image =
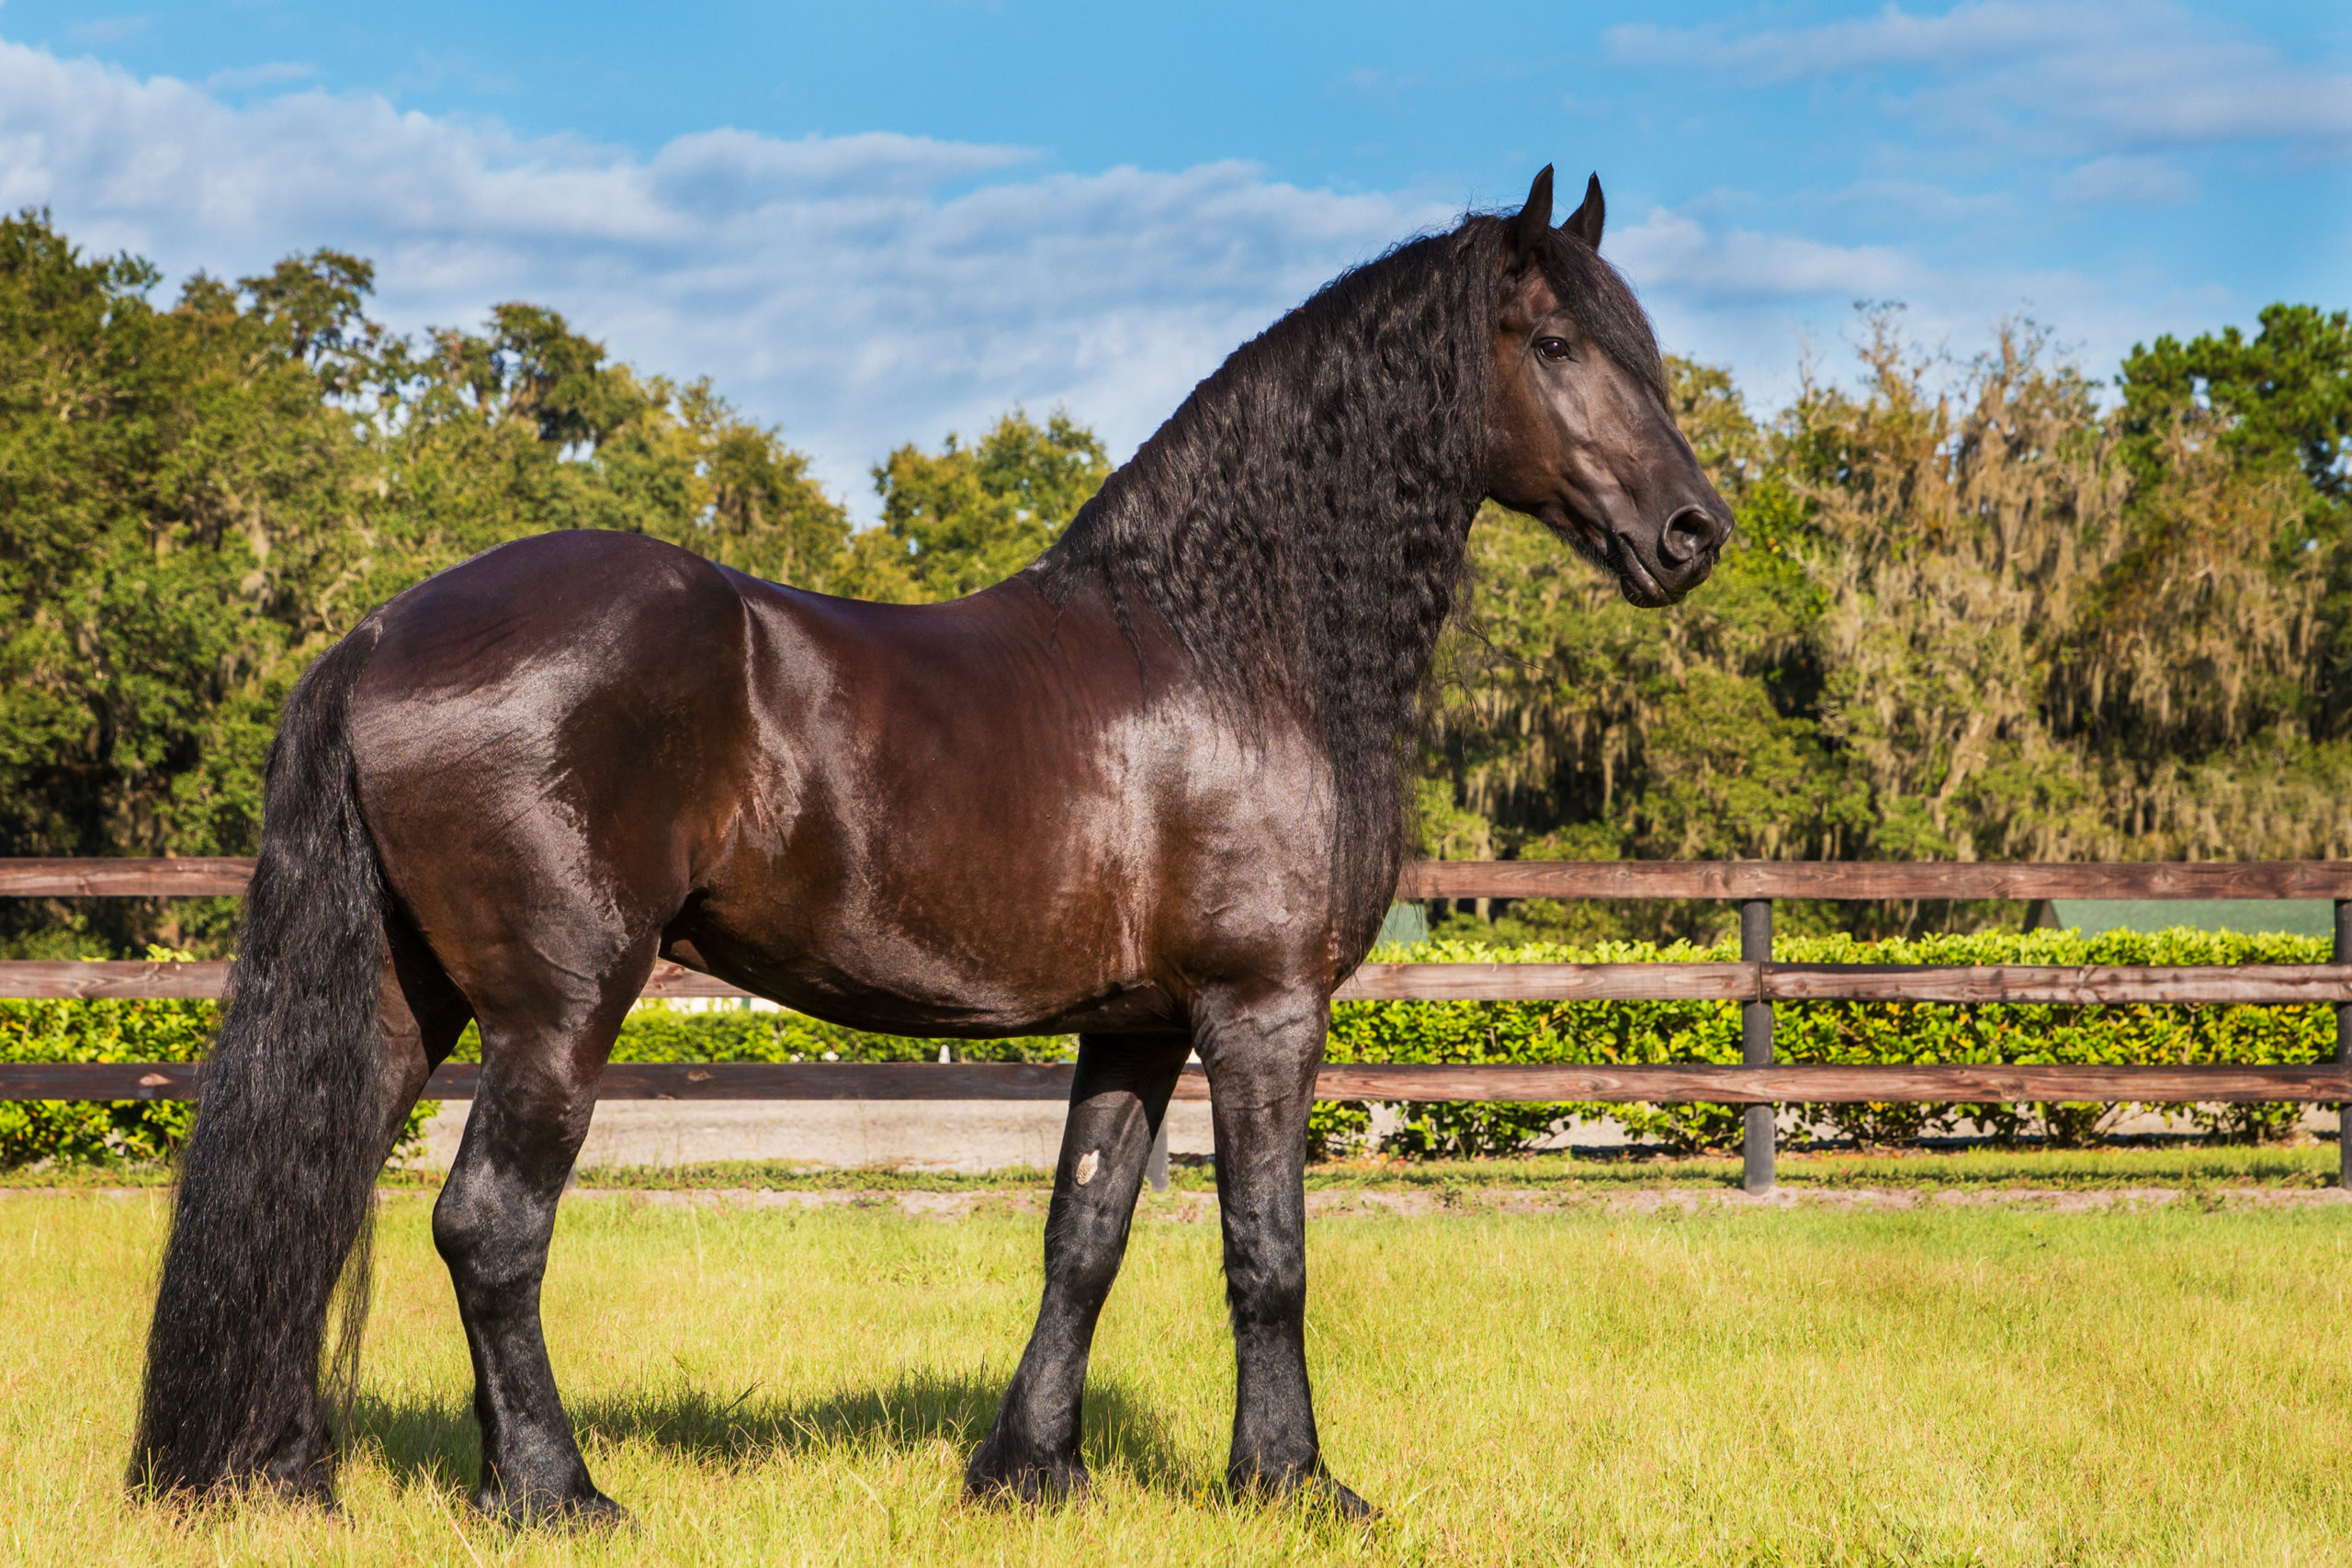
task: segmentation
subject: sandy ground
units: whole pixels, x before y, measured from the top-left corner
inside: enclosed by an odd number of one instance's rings
[[[2352,1205],[2352,1191],[2335,1188],[2299,1189],[2240,1186],[2187,1190],[2170,1188],[2071,1190],[2024,1187],[1953,1190],[1783,1187],[1758,1196],[1729,1188],[1548,1189],[1459,1189],[1448,1191],[1324,1190],[1306,1193],[1307,1215],[1317,1220],[1583,1213],[1644,1214],[1792,1209],[1915,1211],[1996,1206],[2030,1208],[2058,1214],[2145,1210],[2183,1203],[2204,1209],[2269,1209]],[[650,1206],[765,1210],[865,1209],[944,1221],[981,1214],[1044,1213],[1051,1194],[1038,1188],[890,1192],[867,1190],[579,1189],[567,1192],[566,1201]],[[1182,1190],[1156,1196],[1147,1189],[1138,1199],[1137,1218],[1165,1223],[1208,1224],[1218,1218],[1217,1198],[1212,1191]],[[155,1188],[0,1188],[0,1200],[100,1199],[164,1201],[168,1194]],[[433,1201],[433,1192],[388,1188],[382,1195],[390,1201]]]
[[[598,1103],[580,1165],[657,1167],[722,1161],[775,1160],[818,1168],[881,1168],[972,1174],[1020,1167],[1050,1168],[1057,1159],[1066,1107],[1057,1101],[687,1101],[612,1100]],[[446,1170],[454,1156],[471,1101],[445,1101],[426,1127],[423,1167]],[[1213,1153],[1209,1105],[1182,1100],[1170,1109],[1170,1153],[1179,1156]],[[1624,1145],[1623,1131],[1612,1121],[1573,1122],[1546,1144],[1554,1147],[1606,1148]],[[2143,1114],[2129,1118],[2117,1132],[2162,1132],[2162,1119]],[[2315,1111],[2307,1122],[2332,1131],[2336,1123],[2332,1111]]]
[[[971,1174],[1019,1167],[1050,1168],[1057,1161],[1066,1107],[1058,1101],[1023,1100],[991,1101],[725,1101],[610,1100],[598,1102],[579,1165],[657,1167],[723,1161],[776,1160],[819,1168],[879,1168]],[[1214,1149],[1209,1104],[1179,1100],[1169,1108],[1170,1151],[1173,1156],[1209,1155]],[[453,1159],[471,1101],[446,1100],[426,1126],[423,1168],[446,1170]],[[1622,1129],[1611,1121],[1569,1122],[1545,1147],[1620,1147],[1626,1142]],[[1374,1111],[1375,1129],[1386,1112]]]
[[[1444,1192],[1324,1190],[1306,1193],[1308,1216],[1317,1219],[1535,1214],[1566,1212],[1649,1213],[1670,1211],[1825,1209],[1910,1211],[1961,1207],[2028,1206],[2060,1213],[2154,1208],[2186,1201],[2215,1206],[2267,1208],[2352,1204],[2352,1193],[2339,1189],[2278,1189],[2247,1187],[2190,1194],[2170,1188],[2099,1190],[1995,1189],[1956,1190],[1783,1188],[1756,1196],[1735,1190],[1641,1189],[1631,1190],[1471,1189]],[[1035,1188],[990,1191],[878,1193],[865,1190],[578,1190],[570,1198],[677,1207],[696,1205],[759,1209],[882,1208],[914,1217],[957,1219],[977,1213],[1043,1213],[1050,1195]],[[1147,1190],[1139,1200],[1137,1218],[1195,1224],[1215,1222],[1218,1207],[1215,1193],[1184,1190],[1156,1196]]]
[[[599,1102],[578,1163],[582,1166],[662,1166],[734,1160],[787,1161],[820,1168],[875,1167],[925,1171],[973,1173],[1019,1167],[1051,1168],[1057,1156],[1066,1107],[1057,1100],[864,1101],[852,1100],[723,1101],[610,1100]],[[1171,1155],[1207,1155],[1213,1148],[1209,1105],[1187,1100],[1171,1105],[1169,1119]],[[452,1160],[471,1101],[445,1101],[425,1130],[424,1167],[445,1170]]]

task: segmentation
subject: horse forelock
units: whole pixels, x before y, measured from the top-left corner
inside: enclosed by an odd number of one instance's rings
[[[1537,262],[1566,310],[1612,360],[1664,399],[1668,393],[1665,366],[1653,327],[1629,283],[1617,269],[1584,243],[1556,230],[1551,231]]]

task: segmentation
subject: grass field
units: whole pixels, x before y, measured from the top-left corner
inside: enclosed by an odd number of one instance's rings
[[[633,1527],[610,1535],[516,1537],[469,1517],[460,1498],[474,1465],[465,1354],[421,1194],[386,1200],[377,1308],[343,1518],[265,1505],[188,1515],[129,1504],[118,1487],[163,1196],[55,1192],[0,1200],[0,1540],[12,1560],[40,1562],[949,1562],[2339,1563],[2352,1549],[2352,1210],[2215,1202],[2065,1214],[2016,1205],[1889,1213],[1831,1209],[1329,1220],[1313,1225],[1310,1348],[1333,1468],[1387,1511],[1369,1532],[1288,1510],[1228,1505],[1219,1485],[1231,1389],[1214,1226],[1145,1217],[1098,1342],[1087,1444],[1098,1489],[1083,1505],[1023,1512],[966,1506],[957,1480],[1025,1333],[1036,1287],[1037,1217],[989,1209],[951,1224],[868,1211],[656,1205],[624,1195],[566,1203],[546,1302],[554,1353],[598,1480],[636,1512]]]

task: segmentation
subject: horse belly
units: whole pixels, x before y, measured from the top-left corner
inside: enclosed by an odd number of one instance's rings
[[[808,831],[757,879],[759,892],[703,900],[678,923],[675,956],[784,1005],[846,1025],[889,1032],[967,1037],[1180,1027],[1182,1015],[1156,978],[1141,930],[1149,915],[1149,876],[1103,867],[1080,849],[1055,834],[1023,833],[1022,824],[999,820],[1000,834],[980,840],[950,834],[897,854],[847,855],[808,844]]]

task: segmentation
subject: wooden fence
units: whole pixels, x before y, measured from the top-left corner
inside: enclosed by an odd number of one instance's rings
[[[2352,1102],[2352,862],[2026,863],[1431,862],[1408,866],[1397,887],[1400,898],[1658,898],[1725,900],[1739,906],[1739,963],[1544,964],[1367,964],[1337,994],[1337,1000],[1700,999],[1742,1004],[1742,1066],[1326,1066],[1316,1089],[1322,1100],[1710,1102],[1747,1105],[1746,1172],[1751,1190],[1771,1185],[1775,1102],[2198,1101]],[[2335,906],[2334,963],[2259,966],[1838,965],[1771,962],[1772,902],[1784,900],[2329,899]],[[1989,1065],[1826,1066],[1774,1064],[1773,1004],[1825,1000],[2095,1004],[2334,1004],[2337,1014],[2337,1061],[2312,1066],[2126,1067]],[[1069,1087],[1066,1066],[916,1064],[611,1064],[598,1091],[608,1099],[1063,1099]],[[0,897],[197,897],[243,894],[250,859],[157,860],[0,860]],[[0,963],[0,998],[218,998],[228,976],[225,963]],[[0,1100],[192,1098],[198,1069],[190,1064],[0,1064]],[[739,998],[747,994],[708,976],[662,963],[644,990],[649,998]],[[431,1098],[470,1098],[477,1068],[452,1063],[436,1071],[425,1092]],[[1178,1087],[1179,1099],[1206,1098],[1207,1083],[1195,1067]],[[2352,1140],[2346,1140],[2345,1181],[2352,1187]]]

